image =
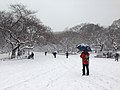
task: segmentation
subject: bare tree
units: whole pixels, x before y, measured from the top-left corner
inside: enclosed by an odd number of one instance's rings
[[[9,13],[3,12],[0,13],[0,18],[2,23],[0,23],[0,30],[1,30],[3,34],[2,34],[6,41],[11,45],[12,49],[12,51],[11,58],[15,58],[15,56],[17,49],[19,52],[20,48],[21,47],[22,47],[27,44],[30,44],[28,45],[33,46],[37,41],[38,37],[43,36],[45,37],[45,31],[47,34],[49,30],[50,32],[50,29],[46,26],[42,24],[38,18],[36,18],[35,14],[34,16],[35,12],[27,9],[26,8],[24,5],[16,4],[10,6],[11,10]]]

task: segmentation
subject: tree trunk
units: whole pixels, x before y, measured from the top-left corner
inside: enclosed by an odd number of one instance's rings
[[[99,45],[101,46],[100,52],[101,51],[103,51],[104,45],[104,44]]]
[[[20,44],[17,44],[19,45],[12,50],[11,59],[15,58],[16,54],[16,50],[20,47]]]
[[[14,49],[12,50],[11,59],[15,58],[16,54],[15,56],[16,52],[16,49]]]

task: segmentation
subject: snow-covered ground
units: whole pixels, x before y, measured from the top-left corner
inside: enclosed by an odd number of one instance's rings
[[[81,60],[79,57],[79,55],[70,55],[68,59],[64,57],[66,56],[64,55],[57,55],[57,58],[53,58],[53,56],[52,54],[48,54],[46,57],[43,52],[36,52],[35,55],[35,59],[28,59],[10,60],[2,59],[3,57],[4,59],[6,55],[0,55],[0,90],[120,90],[120,62],[115,62],[114,59],[98,58],[94,58],[92,53],[91,55],[90,58],[90,75],[88,76],[82,76],[82,65]]]

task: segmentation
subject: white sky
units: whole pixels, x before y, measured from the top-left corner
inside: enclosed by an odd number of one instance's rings
[[[106,26],[111,25],[111,23],[115,20],[120,19],[120,0],[0,0],[0,10],[5,10],[9,9],[9,5],[19,3],[27,6],[27,8],[33,10],[38,11],[37,16],[44,24],[50,26],[53,30],[54,31],[62,31],[67,27],[71,27],[79,24],[88,22],[103,25],[101,26]]]

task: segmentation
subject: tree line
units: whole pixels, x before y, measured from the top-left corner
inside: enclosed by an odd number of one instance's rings
[[[60,40],[58,41],[63,43],[62,44],[66,45],[66,49],[68,49],[68,51],[74,51],[75,49],[75,45],[82,43],[87,44],[94,48],[95,46],[99,46],[101,48],[101,52],[102,50],[111,51],[109,50],[114,51],[118,51],[116,50],[120,49],[120,19],[114,21],[113,22],[110,26],[106,27],[101,26],[97,24],[87,23],[83,23],[79,25],[74,26],[70,28],[66,28],[65,31],[62,32],[58,34],[56,34],[56,37]]]
[[[7,52],[12,51],[11,58],[15,58],[15,54],[17,50],[19,52],[22,47],[27,46],[34,46],[37,50],[44,51],[54,51],[63,52],[67,51],[74,52],[76,51],[76,45],[82,43],[89,44],[87,45],[94,46],[99,45],[101,48],[101,50],[118,50],[120,46],[120,19],[118,20],[113,21],[113,22],[110,26],[106,27],[106,28],[97,24],[87,23],[83,23],[79,25],[74,26],[70,28],[65,28],[65,30],[60,32],[53,32],[51,28],[50,27],[45,25],[41,22],[39,18],[36,17],[36,12],[31,10],[28,10],[25,5],[15,4],[14,5],[10,5],[10,10],[8,11],[0,11],[0,46],[3,51],[5,51],[6,49]],[[105,46],[104,47],[104,48],[101,47]]]
[[[36,12],[31,10],[28,10],[24,5],[17,4],[13,5],[10,5],[10,11],[0,11],[0,39],[1,37],[0,41],[0,45],[2,49],[3,48],[8,49],[6,48],[10,49],[6,51],[12,51],[12,53],[11,58],[15,58],[15,54],[17,50],[20,51],[20,47],[21,48],[27,45],[30,46],[34,46],[36,44],[40,45],[41,44],[46,44],[46,42],[50,42],[53,40],[51,40],[53,36],[51,30],[51,28],[50,27],[43,24],[35,15]]]

